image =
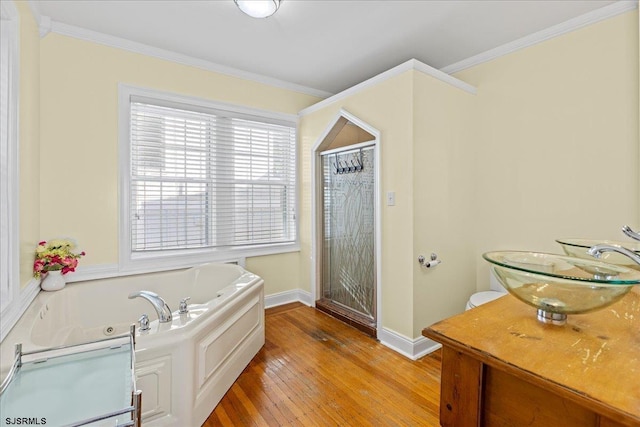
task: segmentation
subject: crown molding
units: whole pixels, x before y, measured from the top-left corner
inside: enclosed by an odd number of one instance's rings
[[[473,86],[465,82],[432,67],[415,59],[411,59],[401,64],[371,78],[339,93],[323,100],[315,104],[300,111],[299,115],[302,116],[312,113],[321,109],[328,105],[355,94],[365,89],[373,86],[411,70],[415,70],[430,76],[464,91],[474,95],[477,93],[477,89]]]
[[[182,54],[94,31],[66,24],[52,20],[48,17],[40,16],[40,35],[44,36],[50,32],[136,53],[206,70],[275,87],[321,98],[328,98],[332,93],[261,75],[230,67]]]
[[[478,93],[476,88],[450,75],[452,74],[531,46],[578,29],[638,8],[638,0],[619,0],[614,3],[506,44],[444,67],[439,70],[417,60],[412,59],[350,88],[336,94],[241,70],[215,63],[121,38],[54,21],[46,16],[40,15],[36,2],[29,0],[29,5],[34,16],[39,23],[41,38],[51,32],[145,55],[230,76],[260,83],[325,99],[301,111],[300,116],[312,113],[332,103],[412,69],[424,73],[472,94]]]
[[[633,10],[638,7],[638,0],[626,1],[628,0],[620,0],[607,6],[595,10],[571,19],[564,22],[497,47],[455,63],[449,65],[440,69],[443,73],[452,74],[466,69],[498,58],[514,52],[562,35],[593,24]]]
[[[469,93],[473,95],[477,95],[477,90],[474,86],[467,83],[457,78],[450,75],[450,74],[432,67],[424,63],[417,60],[413,59],[413,69],[422,73],[433,77],[457,88]]]
[[[39,28],[39,34],[40,38],[44,37],[51,32],[52,28],[52,23],[51,19],[47,16],[41,16],[39,19],[38,30]]]
[[[39,6],[36,0],[28,0],[27,3],[32,15],[32,16],[36,23],[40,24],[41,16]]]

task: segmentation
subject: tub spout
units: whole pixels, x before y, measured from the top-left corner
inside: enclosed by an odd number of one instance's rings
[[[635,262],[640,265],[640,255],[637,254],[630,250],[620,246],[609,245],[605,244],[599,244],[592,247],[587,252],[592,256],[596,258],[600,258],[603,252],[616,252],[626,256]]]
[[[131,293],[128,297],[129,299],[133,299],[137,297],[143,298],[150,302],[156,310],[158,317],[160,323],[167,323],[172,321],[172,314],[171,310],[165,301],[157,294],[153,292],[144,290]]]

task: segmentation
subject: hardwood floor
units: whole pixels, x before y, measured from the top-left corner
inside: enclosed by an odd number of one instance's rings
[[[247,367],[205,422],[204,427],[231,426],[439,426],[440,369],[441,365],[440,350],[417,361],[412,361],[385,347],[363,333],[315,309],[297,303],[266,310],[266,344]]]

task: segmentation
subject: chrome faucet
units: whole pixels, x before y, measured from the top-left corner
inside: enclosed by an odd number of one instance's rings
[[[622,229],[623,233],[629,237],[636,240],[640,241],[640,233],[633,231],[629,226],[625,225]]]
[[[179,306],[179,314],[185,314],[189,313],[188,305],[187,301],[191,299],[190,297],[186,297],[181,300]]]
[[[149,319],[147,314],[143,314],[138,320],[139,324],[139,331],[142,332],[148,331],[152,328],[150,328]]]
[[[165,301],[157,294],[152,291],[139,291],[129,294],[128,298],[133,299],[137,297],[143,298],[150,302],[154,307],[157,313],[158,317],[160,323],[167,323],[172,321],[172,314],[171,310]]]
[[[640,255],[630,250],[620,246],[609,245],[605,244],[599,244],[592,247],[588,250],[588,254],[596,258],[600,258],[604,252],[615,252],[619,253],[628,257],[638,264],[640,265]]]

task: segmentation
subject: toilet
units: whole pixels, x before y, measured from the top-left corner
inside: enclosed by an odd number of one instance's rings
[[[508,292],[500,284],[494,275],[492,271],[490,273],[490,290],[475,293],[471,296],[466,305],[466,310],[471,309],[494,300],[506,294]]]

